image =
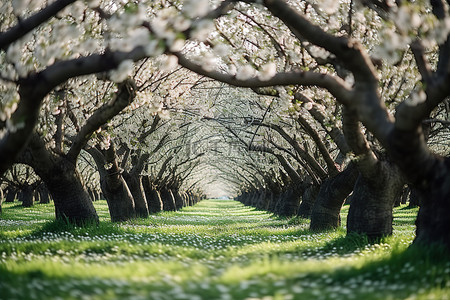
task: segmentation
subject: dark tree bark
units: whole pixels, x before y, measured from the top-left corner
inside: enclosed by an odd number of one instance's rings
[[[16,199],[17,191],[15,188],[9,187],[7,193],[6,192],[6,197],[5,202],[12,203]]]
[[[87,191],[77,170],[75,165],[64,157],[52,153],[45,147],[44,143],[38,135],[34,133],[27,147],[20,157],[20,161],[27,164],[33,168],[36,173],[43,181],[46,185],[54,201],[56,218],[61,219],[74,224],[82,225],[88,222],[98,222],[98,216],[90,199]]]
[[[163,210],[163,203],[162,203],[160,195],[157,189],[151,184],[150,179],[148,176],[144,176],[142,179],[143,186],[145,193],[149,211],[149,213],[157,213]]]
[[[95,148],[91,148],[87,149],[88,152],[93,158],[96,163],[100,177],[100,183],[102,192],[107,202],[111,218],[111,221],[116,222],[125,221],[136,217],[134,199],[127,185],[120,172],[116,158],[116,153],[112,142],[110,146],[107,150],[101,151]],[[109,168],[105,168],[105,164],[109,166]]]
[[[319,192],[320,187],[314,184],[312,185],[306,189],[302,196],[302,200],[299,206],[298,213],[297,213],[299,217],[306,218],[310,218],[311,216],[312,210],[318,194]]]
[[[184,205],[183,204],[183,200],[180,194],[179,190],[172,188],[171,190],[172,196],[173,196],[176,208],[178,210],[182,209]]]
[[[132,173],[123,172],[123,176],[130,191],[133,197],[135,205],[135,212],[137,217],[145,218],[149,216],[149,211],[146,198],[142,184],[140,176],[136,174]]]
[[[3,189],[0,188],[0,216],[2,213],[2,205],[4,196]]]
[[[336,228],[341,225],[340,214],[341,209],[347,197],[352,191],[359,173],[355,165],[351,162],[344,170],[333,177],[326,179],[321,185],[312,211],[311,218],[310,229],[315,231],[320,230],[326,230]]]
[[[19,198],[19,201],[22,202],[22,206],[25,207],[32,207],[34,204],[34,195],[32,187],[29,185],[25,185],[21,190]]]
[[[175,200],[171,191],[171,190],[166,187],[162,187],[160,191],[160,193],[161,199],[163,203],[163,207],[165,211],[175,211],[176,209],[176,207]]]
[[[49,192],[47,188],[44,184],[41,184],[37,189],[40,195],[40,202],[41,204],[45,204],[50,203],[50,197]]]
[[[392,234],[393,210],[394,203],[398,194],[402,190],[404,183],[399,171],[396,167],[385,161],[380,161],[378,165],[378,171],[370,178],[360,175],[357,180],[354,188],[352,200],[347,219],[347,233],[353,232],[362,234],[366,234],[370,238],[378,238]]]

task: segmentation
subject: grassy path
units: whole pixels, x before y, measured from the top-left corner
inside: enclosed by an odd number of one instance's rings
[[[418,209],[395,208],[394,235],[377,244],[369,244],[362,236],[345,237],[345,228],[332,232],[312,233],[308,231],[309,221],[297,218],[281,219],[233,201],[223,200],[208,200],[176,212],[165,212],[132,222],[113,224],[109,222],[106,204],[103,200],[95,203],[102,221],[99,227],[75,228],[53,222],[53,206],[40,204],[28,209],[19,207],[15,204],[4,203],[0,224],[0,299],[242,299],[450,299],[450,259],[435,249],[405,251],[415,235],[413,223]],[[347,207],[342,214],[344,224]]]

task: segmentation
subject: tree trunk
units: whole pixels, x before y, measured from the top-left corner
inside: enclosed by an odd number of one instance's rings
[[[126,221],[135,218],[135,208],[133,198],[131,192],[130,192],[124,179],[120,176],[109,175],[101,181],[101,188],[104,195],[108,204],[111,220],[113,222],[117,222]]]
[[[24,187],[23,187],[20,193],[19,201],[22,202],[22,206],[25,207],[32,207],[34,204],[34,199],[33,190],[31,186],[27,185]]]
[[[148,217],[149,213],[147,202],[140,176],[138,175],[128,173],[124,171],[123,176],[132,195],[134,200],[136,216],[144,218]]]
[[[78,225],[82,225],[88,222],[98,222],[98,216],[86,190],[82,182],[79,174],[76,170],[74,165],[68,162],[64,159],[61,160],[45,172],[40,172],[35,168],[36,173],[43,179],[54,201],[56,218],[65,220]]]
[[[283,194],[282,201],[281,201],[278,213],[281,216],[291,217],[297,215],[301,199],[301,196],[303,192],[303,190],[293,184],[290,184],[286,189],[284,193]]]
[[[392,234],[393,208],[396,197],[403,188],[404,183],[397,168],[385,161],[379,161],[376,175],[369,178],[359,175],[354,188],[352,200],[347,219],[347,233],[354,232],[360,234],[365,234],[370,238],[375,239]]]
[[[174,200],[177,211],[178,210],[183,208],[183,200],[180,194],[179,190],[175,189],[171,189],[171,190]]]
[[[96,163],[98,171],[99,171],[101,191],[107,202],[112,222],[117,222],[124,221],[135,218],[135,206],[133,197],[124,179],[123,178],[117,163],[116,154],[113,143],[111,143],[110,147],[102,152],[99,149],[93,148],[86,149],[93,158]],[[105,167],[107,164],[111,166],[107,170]]]
[[[4,195],[3,191],[0,187],[0,216],[2,213],[2,206]]]
[[[161,199],[163,203],[163,207],[165,211],[175,211],[176,209],[176,207],[174,199],[172,193],[169,188],[163,187],[160,191],[160,193]]]
[[[45,204],[50,203],[50,197],[49,192],[46,186],[42,184],[41,185],[38,189],[37,189],[40,195],[40,202],[41,204]]]
[[[335,176],[327,179],[322,183],[312,210],[311,218],[310,229],[315,231],[332,229],[337,228],[341,225],[340,214],[341,209],[347,197],[352,191],[359,173],[355,165],[352,163],[341,172]]]
[[[160,195],[156,188],[157,187],[152,186],[152,185],[148,176],[144,176],[142,179],[142,182],[144,190],[146,197],[149,213],[157,213],[163,210],[163,203],[162,203]]]
[[[450,210],[450,158],[436,159],[432,174],[428,177],[429,179],[424,188],[416,187],[416,192],[420,203],[420,207],[416,222],[416,237],[413,243],[422,245],[439,244],[443,245],[448,249],[450,249],[450,219],[448,215]]]
[[[299,206],[298,212],[297,215],[303,218],[309,218],[311,217],[312,209],[316,200],[320,187],[314,184],[312,185],[306,189],[302,196],[302,200]]]
[[[16,189],[9,188],[6,194],[6,197],[5,202],[12,203],[16,199],[17,191]]]

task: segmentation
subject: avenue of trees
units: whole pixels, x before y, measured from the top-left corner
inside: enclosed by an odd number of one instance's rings
[[[112,221],[121,221],[193,204],[206,195],[221,193],[235,196],[238,201],[282,215],[311,218],[311,230],[333,229],[341,225],[339,215],[344,202],[350,203],[346,230],[376,238],[392,234],[392,208],[406,202],[419,207],[415,244],[439,243],[450,248],[450,168],[448,136],[450,107],[450,40],[449,3],[445,1],[293,1],[277,0],[215,1],[201,0],[171,1],[42,1],[14,0],[1,3],[0,40],[0,170],[5,201],[13,201],[17,196],[25,204],[34,201],[54,201],[56,217],[80,224],[98,220],[92,201],[101,198],[107,199]]]

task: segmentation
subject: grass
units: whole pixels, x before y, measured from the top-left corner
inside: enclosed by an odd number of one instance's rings
[[[106,201],[94,202],[101,219],[100,226],[76,227],[54,221],[52,204],[38,204],[31,208],[23,208],[11,203],[3,203],[3,214],[0,219],[0,299],[218,299],[412,299],[450,299],[450,259],[446,253],[436,248],[423,249],[409,247],[414,237],[414,220],[418,210],[403,206],[395,209],[394,235],[370,245],[365,237],[356,235],[346,236],[345,229],[316,233],[308,232],[309,220],[297,218],[280,218],[230,200],[207,200],[177,212],[164,212],[142,219],[116,224],[109,222]],[[348,208],[341,211],[344,225]]]

